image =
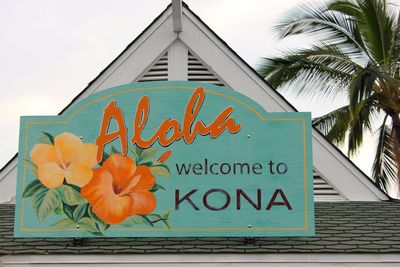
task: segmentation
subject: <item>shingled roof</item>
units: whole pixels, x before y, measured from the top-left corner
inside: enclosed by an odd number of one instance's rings
[[[312,237],[258,238],[86,238],[82,239],[64,238],[13,238],[14,214],[14,205],[8,204],[0,204],[0,255],[19,255],[28,254],[32,255],[49,254],[116,254],[181,253],[400,253],[400,201],[386,201],[384,202],[345,202],[341,203],[323,202],[315,203],[316,236]]]

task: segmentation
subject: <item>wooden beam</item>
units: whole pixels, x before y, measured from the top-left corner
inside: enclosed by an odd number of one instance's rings
[[[180,0],[172,0],[172,9],[173,27],[173,31],[177,33],[182,32],[182,1]]]

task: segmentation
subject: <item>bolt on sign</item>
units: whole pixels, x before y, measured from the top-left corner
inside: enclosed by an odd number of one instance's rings
[[[77,103],[61,116],[27,116],[21,118],[15,227],[15,237],[94,237],[98,236],[117,237],[130,237],[287,236],[314,236],[314,213],[310,113],[269,113],[251,99],[230,89],[201,83],[176,81],[128,84],[97,93]]]

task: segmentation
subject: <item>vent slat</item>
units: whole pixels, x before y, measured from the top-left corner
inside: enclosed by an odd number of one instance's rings
[[[314,201],[322,201],[320,202],[324,201],[328,202],[335,201],[342,201],[346,200],[341,196],[335,195],[334,196],[328,195],[317,195],[319,196],[314,196]]]
[[[140,80],[141,82],[144,81],[167,81],[168,78],[165,76],[155,77],[157,76],[154,76],[150,77],[144,77]]]
[[[168,71],[168,66],[166,65],[154,65],[149,71],[149,72],[159,70]]]
[[[191,77],[190,75],[190,80],[200,80],[198,81],[204,80],[208,80],[217,81],[219,80],[215,77],[210,75],[192,75]]]
[[[168,61],[166,60],[161,60],[154,65],[167,65]]]
[[[189,52],[188,53],[188,64],[187,68],[188,72],[188,81],[195,81],[200,82],[217,85],[220,86],[225,86],[223,82],[219,80],[219,78],[208,68],[202,62]]]
[[[210,76],[215,77],[214,75],[210,74],[211,73],[207,70],[202,70],[198,69],[200,70],[192,70],[188,73],[191,75],[196,76],[198,75],[201,76],[199,75],[204,76]]]
[[[213,80],[203,79],[205,80],[197,79],[189,79],[189,81],[195,81],[204,83],[213,84],[219,84],[221,83],[217,80]]]
[[[208,69],[201,65],[197,66],[198,65],[192,65],[194,66],[189,66],[188,72],[191,73],[189,72],[200,71],[208,71]]]
[[[346,200],[340,193],[336,191],[336,189],[323,179],[318,173],[314,172],[313,175],[314,195],[315,202],[316,201],[341,201]]]
[[[149,72],[144,75],[144,77],[157,76],[165,76],[167,75],[166,71],[162,70],[150,70]]]
[[[139,82],[156,81],[167,81],[168,79],[168,55],[166,52],[147,72],[143,74],[141,78],[137,81]]]

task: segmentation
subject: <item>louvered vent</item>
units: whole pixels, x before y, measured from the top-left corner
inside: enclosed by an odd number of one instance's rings
[[[221,81],[205,66],[194,56],[189,52],[188,53],[188,81],[194,81],[212,84],[220,86],[225,86],[225,84]]]
[[[314,177],[313,181],[314,187],[314,200],[317,201],[341,201],[346,200],[339,192],[321,177],[318,173],[314,172]]]
[[[168,79],[168,54],[166,53],[145,73],[138,81],[138,82],[157,81],[167,81]]]

